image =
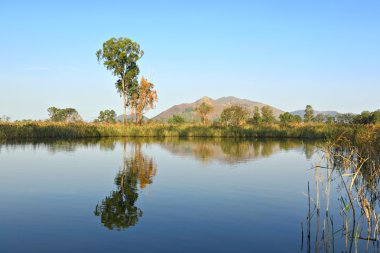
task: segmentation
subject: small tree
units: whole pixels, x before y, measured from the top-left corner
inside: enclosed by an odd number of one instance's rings
[[[328,124],[332,124],[336,122],[336,121],[335,117],[331,115],[327,115],[326,117],[326,121],[324,121]]]
[[[371,113],[372,117],[372,122],[370,123],[376,124],[380,124],[380,110],[377,110]]]
[[[275,118],[273,114],[273,110],[268,106],[264,106],[261,108],[262,120],[263,122],[268,123],[273,123],[275,120]]]
[[[314,111],[311,105],[307,105],[305,109],[304,120],[304,122],[312,122],[314,118]]]
[[[301,123],[302,121],[302,120],[301,116],[297,115],[294,115],[293,119],[295,123]]]
[[[116,112],[113,110],[103,110],[105,111],[100,111],[97,122],[114,123],[116,122]]]
[[[124,120],[125,125],[127,121],[127,116],[126,109],[129,104],[130,106],[130,99],[135,91],[138,84],[137,77],[139,73],[139,68],[136,62],[143,56],[144,52],[140,49],[140,45],[127,38],[112,38],[103,43],[102,49],[98,50],[96,53],[97,58],[100,63],[101,60],[108,70],[112,71],[113,75],[119,77],[115,85],[118,91],[123,98]]]
[[[82,119],[78,112],[73,108],[67,108],[61,109],[54,107],[49,107],[48,110],[49,116],[51,121],[58,122],[73,122],[82,121]]]
[[[336,122],[339,124],[353,124],[355,116],[354,114],[350,113],[346,113],[344,114],[337,114],[336,117]]]
[[[202,125],[206,125],[208,122],[207,114],[211,112],[213,109],[212,105],[209,104],[205,102],[203,102],[195,109],[198,114],[200,115],[201,121],[204,124]]]
[[[353,122],[353,123],[358,124],[379,124],[380,122],[380,110],[376,110],[378,111],[371,112],[367,111],[364,111],[360,114],[355,116]]]
[[[289,123],[293,122],[294,117],[291,113],[287,112],[284,113],[279,116],[280,120],[281,123],[285,125],[289,124]]]
[[[313,121],[316,122],[321,123],[326,122],[327,118],[326,115],[322,114],[323,113],[319,113],[314,117]]]
[[[239,126],[245,123],[248,117],[249,117],[249,113],[247,109],[237,105],[233,105],[223,110],[223,111],[220,118],[222,124],[226,125],[227,126]]]
[[[260,110],[258,106],[255,106],[254,109],[253,116],[251,121],[252,123],[257,125],[258,124],[262,121],[260,113]]]
[[[371,112],[367,111],[364,111],[360,114],[355,116],[354,121],[355,124],[371,124],[372,122],[372,117]]]
[[[11,118],[8,116],[4,115],[0,117],[0,122],[9,122]]]
[[[154,90],[154,84],[149,82],[143,77],[142,77],[139,85],[136,92],[133,94],[133,98],[131,103],[134,108],[135,108],[136,112],[136,123],[142,124],[143,115],[149,110],[154,108],[155,104],[158,100],[158,98],[156,90]]]
[[[185,123],[185,118],[179,115],[173,115],[172,117],[168,119],[168,123],[173,124],[181,124]]]

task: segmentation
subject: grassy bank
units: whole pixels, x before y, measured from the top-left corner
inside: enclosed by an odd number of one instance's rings
[[[242,137],[259,138],[294,138],[317,139],[322,139],[336,136],[344,132],[346,136],[356,137],[371,132],[379,137],[380,130],[380,126],[345,126],[321,124],[300,124],[288,126],[282,126],[278,124],[254,126],[249,125],[237,128],[227,127],[210,127],[191,125],[148,124],[141,126],[130,124],[125,126],[121,124],[70,123],[35,122],[29,123],[0,123],[0,140],[21,139],[50,138],[60,138],[64,139],[96,137],[233,137],[238,138]]]

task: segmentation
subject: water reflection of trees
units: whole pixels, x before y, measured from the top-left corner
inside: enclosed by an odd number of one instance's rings
[[[152,183],[152,179],[156,174],[157,166],[152,158],[144,155],[141,149],[141,143],[132,143],[128,159],[127,156],[127,145],[125,141],[123,144],[123,155],[122,166],[119,172],[116,174],[114,182],[116,186],[116,190],[111,191],[109,195],[104,198],[101,202],[96,205],[94,213],[95,215],[100,217],[102,224],[106,227],[111,230],[115,229],[120,230],[136,225],[143,212],[140,208],[136,206],[136,202],[139,196],[139,190],[144,189],[147,185]]]
[[[279,152],[294,149],[300,149],[300,151],[304,152],[309,159],[316,150],[315,142],[306,142],[298,140],[254,140],[226,138],[224,139],[208,139],[194,138],[192,139],[180,139],[160,142],[161,147],[179,156],[192,156],[204,162],[208,162],[213,160],[231,163],[237,163],[259,158],[268,157]]]
[[[157,139],[159,138],[129,138],[128,142],[140,145],[150,143],[155,143],[174,154],[185,156],[192,156],[199,160],[206,162],[215,160],[230,163],[236,163],[263,157],[268,157],[278,152],[293,149],[298,149],[305,154],[309,160],[316,150],[315,141],[309,141],[293,140],[289,139],[285,140],[272,139],[268,140],[224,138],[191,138],[187,139],[175,138]],[[114,150],[117,143],[126,141],[121,138],[92,138],[88,139],[62,140],[47,139],[43,140],[11,141],[1,144],[0,149],[13,149],[20,148],[20,144],[24,148],[30,148],[34,150],[42,148],[46,148],[50,153],[54,154],[60,152],[75,152],[81,148],[91,148],[95,147],[105,151],[110,150]]]
[[[0,151],[2,148],[12,150],[20,148],[20,146],[23,148],[30,148],[33,150],[37,150],[41,148],[45,148],[50,153],[54,154],[60,152],[76,152],[80,148],[84,148],[99,147],[100,150],[109,151],[107,150],[113,151],[116,145],[116,143],[121,139],[109,138],[85,138],[81,139],[77,139],[73,140],[65,139],[67,140],[57,139],[42,139],[20,140],[10,140],[0,143]]]
[[[332,143],[328,143],[320,149],[321,161],[316,164],[314,168],[315,176],[315,196],[312,197],[309,189],[308,198],[307,233],[307,252],[311,252],[314,244],[314,252],[334,252],[335,248],[340,247],[339,252],[380,252],[380,242],[379,238],[380,232],[379,226],[380,218],[380,156],[378,143],[370,143],[373,138],[353,144],[352,140],[342,138],[336,140]],[[330,202],[331,194],[337,195],[340,205],[340,218],[330,216]],[[335,186],[336,191],[332,193],[332,186]],[[314,239],[310,234],[315,233]],[[322,209],[326,210],[322,213]]]

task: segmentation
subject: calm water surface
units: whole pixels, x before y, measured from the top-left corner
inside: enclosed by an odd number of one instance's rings
[[[331,248],[327,250],[322,242],[326,232],[318,228],[323,226],[325,211],[321,211],[320,220],[310,220],[311,240],[307,238],[308,195],[307,190],[309,181],[312,197],[318,181],[320,191],[325,192],[325,184],[316,175],[312,167],[320,158],[315,143],[296,141],[280,141],[200,139],[187,140],[125,139],[101,139],[95,140],[35,142],[17,144],[11,143],[0,144],[0,252],[229,252],[299,252],[332,251],[341,252],[345,245],[344,235],[339,231],[340,217],[339,186],[332,184],[329,205],[322,196],[320,200],[321,210],[325,210],[327,204],[330,211],[328,221],[336,219],[336,231]]]

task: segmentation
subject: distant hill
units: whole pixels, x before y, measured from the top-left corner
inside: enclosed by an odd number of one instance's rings
[[[235,98],[237,97],[228,96],[230,97],[224,97],[217,99],[213,99],[208,97],[204,97],[192,103],[185,103],[174,106],[156,116],[152,120],[166,121],[174,115],[179,115],[185,118],[188,121],[197,120],[200,118],[194,110],[203,102],[207,102],[213,106],[213,111],[208,115],[210,120],[212,121],[220,117],[220,115],[224,109],[232,105],[239,105],[246,108],[252,113],[256,105],[260,108],[267,105],[265,104],[245,99]],[[270,106],[273,111],[275,116],[278,117],[283,111],[277,108]]]
[[[314,111],[314,116],[318,115],[316,114],[321,114],[335,117],[338,114],[340,114],[336,111]],[[300,118],[303,118],[305,113],[305,111],[303,110],[296,110],[298,111],[289,112],[293,115],[298,115],[302,117]]]

